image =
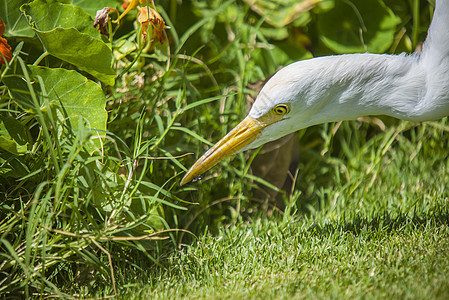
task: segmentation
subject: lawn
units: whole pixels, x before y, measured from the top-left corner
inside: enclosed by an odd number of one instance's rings
[[[298,298],[365,298],[378,299],[393,298],[446,299],[449,291],[447,268],[449,261],[448,248],[447,207],[446,211],[413,217],[399,216],[393,219],[389,216],[356,218],[349,221],[338,220],[321,227],[310,221],[295,221],[285,224],[275,220],[257,220],[250,224],[237,224],[221,230],[219,234],[211,235],[201,239],[202,247],[196,246],[186,249],[170,260],[168,270],[151,272],[139,280],[140,284],[125,290],[123,295],[139,298],[213,298],[217,299],[256,298],[260,299],[271,298],[279,299]]]

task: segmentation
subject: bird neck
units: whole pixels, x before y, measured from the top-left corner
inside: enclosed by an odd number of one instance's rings
[[[432,21],[428,31],[428,34],[423,46],[423,61],[429,66],[433,68],[438,67],[442,61],[449,59],[449,0],[436,0],[434,13]]]
[[[325,122],[355,119],[362,116],[373,115],[387,115],[402,119],[415,120],[422,112],[421,108],[425,97],[426,78],[423,74],[419,61],[419,55],[389,55],[367,54],[350,54],[346,55],[318,58],[314,60],[315,70],[317,65],[322,67],[322,72],[314,72],[318,78],[310,78],[310,83],[306,86],[311,86],[322,78],[326,78],[326,85],[316,90],[308,90],[308,95],[300,96],[310,100],[307,101],[309,111],[308,115],[313,116],[309,121],[315,124],[307,124],[308,126]]]

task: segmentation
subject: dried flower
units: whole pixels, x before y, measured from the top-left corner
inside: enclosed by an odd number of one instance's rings
[[[109,12],[112,11],[117,11],[117,10],[111,7],[106,7],[101,10],[98,10],[96,14],[95,21],[93,25],[95,27],[99,26],[98,27],[99,32],[104,35],[109,36],[108,28],[107,25],[109,18]]]
[[[148,6],[139,8],[139,15],[137,19],[142,26],[142,34],[145,40],[147,34],[150,30],[151,39],[157,39],[163,45],[165,37],[164,30],[170,27],[165,25],[165,22],[158,12]],[[152,29],[149,26],[151,23]]]

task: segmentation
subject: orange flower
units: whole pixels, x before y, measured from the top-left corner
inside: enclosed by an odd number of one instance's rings
[[[0,52],[3,56],[0,56],[0,64],[5,64],[3,57],[4,56],[5,57],[7,62],[10,62],[12,58],[12,48],[8,45],[7,40],[1,37],[0,38]]]
[[[147,6],[139,8],[139,15],[137,19],[142,26],[142,34],[145,40],[147,33],[149,30],[149,24],[151,24],[153,28],[150,32],[152,39],[156,38],[163,45],[165,37],[164,31],[167,27],[163,19],[157,11]]]
[[[152,2],[154,6],[153,0],[124,0],[124,2],[122,6],[125,11],[119,16],[117,20],[113,21],[116,23],[120,23],[119,22],[129,11],[135,7],[140,3],[142,5],[148,5]]]
[[[113,22],[117,23],[131,10],[136,7],[138,7],[139,12],[137,20],[142,26],[142,32],[144,42],[149,32],[151,40],[156,39],[159,43],[163,44],[166,38],[165,31],[169,27],[165,25],[165,22],[158,12],[154,9],[148,5],[155,7],[154,0],[124,0],[122,6],[125,11]]]
[[[5,64],[4,57],[8,63],[9,62],[10,62],[12,58],[12,49],[8,44],[6,39],[2,37],[1,37],[3,34],[5,30],[5,25],[1,19],[0,17],[0,52],[3,55],[0,55],[0,64]]]

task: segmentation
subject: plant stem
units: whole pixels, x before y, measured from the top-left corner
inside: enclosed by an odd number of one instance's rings
[[[35,66],[39,65],[39,64],[45,57],[49,55],[48,51],[46,51],[32,64]]]

